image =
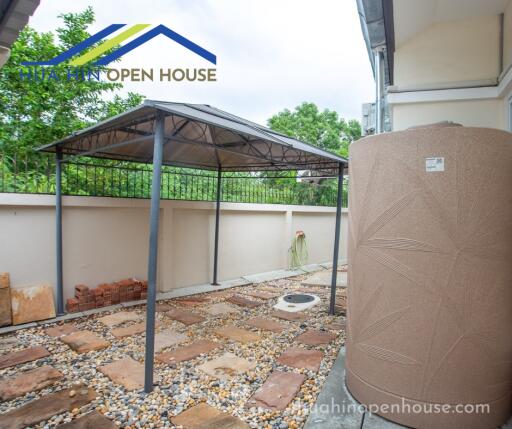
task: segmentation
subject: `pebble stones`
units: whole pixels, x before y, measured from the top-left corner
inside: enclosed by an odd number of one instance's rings
[[[64,378],[55,383],[13,399],[0,402],[0,416],[4,415],[40,398],[45,398],[79,381],[99,392],[94,401],[68,409],[51,409],[53,416],[42,412],[39,423],[27,425],[36,429],[54,429],[65,424],[64,429],[82,429],[87,422],[84,417],[93,409],[104,416],[103,423],[113,422],[118,429],[157,429],[174,427],[174,419],[203,403],[218,412],[218,416],[202,424],[218,423],[218,428],[224,429],[236,424],[243,428],[284,429],[297,429],[303,426],[343,342],[344,331],[331,330],[326,332],[338,334],[334,340],[317,348],[323,355],[318,371],[313,371],[307,364],[280,360],[281,356],[292,346],[297,336],[306,330],[325,331],[332,322],[339,322],[343,318],[330,316],[320,308],[303,312],[301,320],[281,320],[273,316],[272,301],[256,295],[261,291],[280,294],[298,292],[301,278],[297,277],[204,294],[194,297],[198,305],[179,304],[175,298],[158,303],[167,310],[176,308],[201,315],[205,321],[187,326],[159,311],[155,318],[162,325],[154,340],[167,347],[155,354],[155,379],[159,381],[151,394],[145,394],[141,388],[129,389],[100,372],[99,368],[127,358],[143,366],[145,340],[143,334],[117,338],[111,334],[114,329],[132,326],[142,322],[143,304],[137,305],[128,313],[124,307],[114,310],[111,314],[130,313],[140,315],[138,319],[126,321],[111,327],[99,321],[100,315],[79,316],[73,323],[81,332],[88,331],[101,341],[110,340],[111,346],[77,355],[63,341],[77,332],[53,337],[44,332],[57,324],[24,329],[0,339],[11,344],[8,349],[0,350],[0,360],[11,352],[29,347],[44,347],[46,356],[2,369],[0,378],[10,379],[41,366],[51,365],[63,374]],[[295,373],[306,378],[285,409],[265,409],[252,406],[248,401],[275,372]],[[229,361],[213,363],[213,369],[219,377],[209,375],[199,367],[228,353],[255,365],[252,369],[238,372]],[[227,324],[260,337],[258,341],[242,342],[217,335],[215,331]],[[248,299],[257,298],[265,302],[256,308],[243,307],[228,303],[224,300],[235,293]],[[135,372],[125,368],[121,370],[121,375]],[[80,392],[74,389],[73,396],[80,396]],[[96,423],[94,429],[104,429]],[[158,335],[168,333],[165,338]]]

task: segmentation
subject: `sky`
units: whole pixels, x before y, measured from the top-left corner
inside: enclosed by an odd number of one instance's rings
[[[42,0],[29,24],[39,31],[54,31],[62,22],[58,17],[60,13],[81,11],[90,5],[95,10],[96,22],[88,30],[92,34],[113,23],[134,24],[162,24],[181,34],[217,56],[217,82],[125,82],[123,92],[131,91],[140,93],[150,99],[209,104],[262,124],[274,114],[286,108],[292,109],[304,101],[315,102],[319,107],[337,111],[342,118],[361,120],[361,104],[373,100],[374,85],[371,69],[359,22],[355,0],[143,0]],[[118,68],[209,68],[212,64],[161,35],[121,57],[121,61],[110,65]]]

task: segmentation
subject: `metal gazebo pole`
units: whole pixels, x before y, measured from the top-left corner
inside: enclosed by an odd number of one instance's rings
[[[56,146],[56,159],[55,182],[56,208],[56,271],[57,305],[57,315],[60,316],[64,314],[63,282],[63,260],[62,237],[62,160],[63,158],[61,146]]]
[[[149,247],[148,270],[148,287],[147,304],[146,327],[145,368],[145,379],[144,388],[146,393],[152,392],[153,388],[154,352],[155,318],[156,296],[157,268],[158,240],[159,215],[160,207],[161,171],[163,156],[164,132],[164,125],[165,117],[162,112],[158,111],[157,112],[154,128],[153,176],[152,181],[150,219],[150,232]]]
[[[215,232],[214,245],[214,255],[213,278],[212,285],[215,286],[219,285],[217,280],[218,270],[218,247],[219,233],[220,211],[220,205],[222,186],[222,173],[220,165],[218,169],[217,183],[216,206]]]
[[[331,290],[329,314],[334,316],[335,312],[336,286],[337,282],[337,277],[338,259],[339,251],[340,231],[341,217],[343,194],[344,164],[340,163],[339,165],[338,176],[337,205],[335,227],[334,248],[332,272],[331,285]]]

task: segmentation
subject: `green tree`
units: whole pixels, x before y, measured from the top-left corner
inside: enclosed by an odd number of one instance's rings
[[[286,109],[271,117],[268,121],[268,126],[272,129],[318,147],[322,149],[337,153],[342,156],[348,156],[348,145],[361,137],[361,127],[358,121],[354,120],[347,121],[339,116],[336,112],[326,109],[322,111],[313,103],[308,102],[304,102],[292,111]]]
[[[65,78],[68,64],[64,63],[55,67],[61,79],[55,79],[36,81],[20,78],[20,69],[28,72],[29,68],[22,68],[21,63],[25,61],[42,61],[50,59],[89,37],[87,29],[96,19],[92,8],[88,7],[84,12],[59,15],[64,24],[54,32],[38,32],[27,26],[12,47],[10,59],[0,71],[0,150],[7,154],[18,152],[27,152],[36,147],[54,141],[90,124],[123,111],[138,104],[143,100],[143,96],[130,92],[126,98],[115,93],[123,86],[119,83],[80,80],[69,80]]]

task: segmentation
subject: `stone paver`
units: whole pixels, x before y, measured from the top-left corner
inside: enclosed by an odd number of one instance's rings
[[[257,288],[259,289],[258,290],[269,292],[277,295],[278,296],[285,294],[286,290],[286,288],[281,288],[273,286],[261,286]]]
[[[302,284],[306,286],[315,286],[330,287],[332,278],[332,270],[327,271],[323,271],[317,272],[302,281]],[[347,272],[338,271],[337,276],[337,281],[336,283],[337,287],[347,287]]]
[[[173,307],[167,304],[161,303],[157,303],[156,306],[156,312],[166,312],[172,309]]]
[[[55,415],[70,411],[76,408],[79,408],[89,403],[96,398],[96,391],[89,389],[84,385],[78,385],[73,387],[50,394],[46,395],[39,399],[30,402],[9,412],[0,415],[0,428],[5,429],[21,429],[35,425],[35,424],[48,419]]]
[[[27,393],[37,391],[53,384],[64,377],[61,372],[50,366],[45,365],[22,373],[13,378],[3,378],[0,382],[0,399],[6,401],[26,394]]]
[[[110,420],[97,411],[92,411],[68,423],[63,424],[58,426],[57,429],[116,429],[119,427]]]
[[[184,346],[168,352],[161,353],[155,356],[155,359],[160,362],[167,364],[175,364],[184,361],[190,360],[195,358],[201,355],[209,352],[221,346],[221,344],[212,341],[204,340],[200,340],[198,341],[186,346]]]
[[[11,349],[17,346],[19,343],[17,339],[12,337],[11,338],[7,337],[9,338],[0,338],[0,350]]]
[[[11,288],[10,291],[11,298],[12,320],[13,325],[17,325],[40,320],[50,319],[56,317],[53,291],[53,287],[48,284],[42,284],[34,286],[28,286],[20,288]]]
[[[135,312],[120,311],[100,318],[99,317],[98,321],[108,327],[113,327],[125,323],[125,322],[138,321],[141,319],[141,315],[140,315]]]
[[[309,350],[297,347],[290,347],[277,359],[277,363],[291,367],[298,368],[305,368],[309,370],[317,372],[319,370],[321,362],[323,357],[323,353],[319,351],[315,350]]]
[[[43,347],[37,346],[10,353],[0,356],[0,369],[6,368],[20,364],[32,361],[45,357],[49,356],[51,354]]]
[[[313,330],[307,330],[307,331],[299,335],[296,339],[297,342],[308,345],[314,346],[327,344],[336,339],[337,335],[333,333],[329,332]]]
[[[241,358],[232,353],[228,352],[221,356],[206,362],[198,367],[203,372],[213,377],[223,380],[229,379],[235,376],[255,368],[256,364],[257,363],[248,361],[247,359]]]
[[[227,413],[224,413],[204,403],[201,403],[191,408],[190,408],[176,416],[171,418],[171,422],[175,425],[181,427],[184,429],[249,429],[249,426],[241,420]]]
[[[225,325],[215,330],[214,333],[220,336],[243,343],[247,343],[257,341],[261,339],[261,337],[253,332],[237,327],[233,325]]]
[[[240,295],[235,294],[225,300],[229,302],[231,302],[230,303],[244,307],[251,308],[256,308],[262,305],[264,303],[260,302],[251,300]]]
[[[188,326],[193,324],[200,323],[206,320],[203,316],[200,315],[187,310],[180,309],[174,308],[165,313],[165,315]]]
[[[122,359],[100,367],[97,369],[109,378],[115,383],[120,384],[128,390],[133,390],[142,388],[144,385],[144,365],[128,357],[123,359]]]
[[[51,337],[58,338],[68,335],[79,330],[80,329],[76,326],[72,324],[64,324],[62,325],[57,325],[46,329],[45,331],[46,335],[47,335]]]
[[[248,401],[246,405],[248,408],[253,407],[258,407],[274,411],[280,411],[285,409],[299,391],[300,387],[306,378],[305,375],[291,372],[274,371],[267,379],[263,385],[258,389]]]
[[[78,331],[71,334],[65,336],[61,338],[61,341],[68,345],[71,349],[78,353],[86,353],[90,351],[100,350],[109,347],[110,343],[90,331]]]
[[[239,309],[231,305],[221,302],[223,303],[218,303],[202,308],[205,312],[209,314],[214,316],[223,315],[231,313],[239,312]]]
[[[273,317],[274,317],[289,321],[296,321],[303,322],[307,320],[308,316],[305,314],[301,312],[289,312],[281,310],[276,310],[271,313],[272,318]]]
[[[338,331],[346,329],[346,323],[344,322],[335,322],[325,325],[325,328],[331,330]]]
[[[201,296],[188,296],[190,297],[176,299],[175,302],[176,303],[183,306],[192,307],[204,304],[210,301],[207,297]]]
[[[146,328],[146,321],[134,324],[124,327],[116,328],[112,330],[112,335],[117,338],[122,338],[126,337],[140,334],[145,332]],[[160,324],[157,320],[155,323],[155,328],[159,328]]]
[[[250,326],[258,329],[271,331],[272,332],[279,333],[283,331],[288,327],[280,323],[273,320],[260,317],[255,317],[247,320],[246,323]]]
[[[164,349],[186,341],[189,337],[187,335],[177,332],[172,329],[168,329],[163,331],[156,333],[155,338],[155,342],[154,349],[155,353],[157,353]]]
[[[255,291],[246,292],[246,295],[265,300],[273,299],[278,297],[282,294],[278,292],[270,292],[257,290],[253,290]]]

